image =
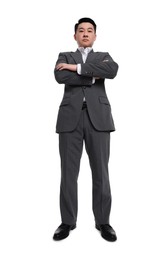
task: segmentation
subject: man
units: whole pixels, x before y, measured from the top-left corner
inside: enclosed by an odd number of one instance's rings
[[[54,71],[56,81],[60,84],[65,84],[64,96],[60,105],[59,110],[56,127],[56,132],[59,133],[59,147],[61,162],[61,177],[60,200],[60,206],[62,222],[55,232],[53,238],[55,240],[60,240],[65,238],[69,235],[70,231],[76,228],[77,214],[77,182],[83,145],[85,141],[85,146],[89,159],[92,172],[93,194],[93,210],[96,228],[101,232],[102,237],[109,241],[115,241],[117,238],[115,232],[109,223],[109,218],[111,206],[111,196],[109,180],[108,164],[109,158],[110,132],[115,131],[114,123],[112,117],[110,104],[106,94],[104,82],[106,78],[111,80],[116,76],[118,69],[118,64],[114,62],[108,52],[94,52],[92,48],[93,44],[96,39],[96,23],[90,18],[85,18],[80,19],[75,25],[75,31],[74,38],[79,46],[76,52],[66,52],[60,53]]]

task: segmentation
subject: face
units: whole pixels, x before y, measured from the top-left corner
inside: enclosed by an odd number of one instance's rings
[[[86,22],[79,24],[76,32],[74,35],[74,39],[76,40],[79,47],[84,47],[84,48],[88,47],[92,47],[94,42],[96,39],[96,34],[94,30],[94,28],[92,24],[87,22]]]

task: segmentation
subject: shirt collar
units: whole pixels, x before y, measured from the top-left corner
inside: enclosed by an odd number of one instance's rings
[[[87,48],[82,47],[78,47],[78,49],[81,53],[85,53],[88,54],[92,49],[92,47],[85,47]]]

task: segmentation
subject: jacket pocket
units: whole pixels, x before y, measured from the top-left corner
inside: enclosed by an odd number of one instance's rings
[[[65,97],[62,101],[60,105],[61,106],[59,107],[64,106],[68,105],[70,101],[70,97]]]
[[[104,96],[100,96],[99,99],[100,103],[105,104],[110,106],[110,104],[108,98]]]

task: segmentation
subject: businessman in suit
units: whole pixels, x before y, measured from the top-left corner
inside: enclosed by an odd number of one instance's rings
[[[78,45],[78,49],[74,52],[61,52],[56,63],[54,73],[57,83],[65,85],[64,94],[62,101],[60,105],[57,120],[56,131],[59,135],[59,149],[61,161],[61,175],[60,198],[60,207],[62,223],[56,230],[53,236],[53,240],[60,240],[66,238],[70,233],[70,231],[76,228],[77,214],[77,182],[83,146],[84,142],[89,159],[92,174],[93,192],[93,210],[95,222],[95,227],[100,231],[103,238],[109,241],[115,241],[117,238],[116,233],[109,223],[109,218],[111,207],[111,196],[108,167],[110,146],[110,132],[115,131],[114,123],[111,112],[111,107],[105,90],[104,79],[112,79],[116,76],[118,69],[118,65],[111,57],[108,52],[94,52],[92,47],[96,38],[96,23],[90,18],[85,17],[80,19],[74,28],[75,32],[74,37]]]

